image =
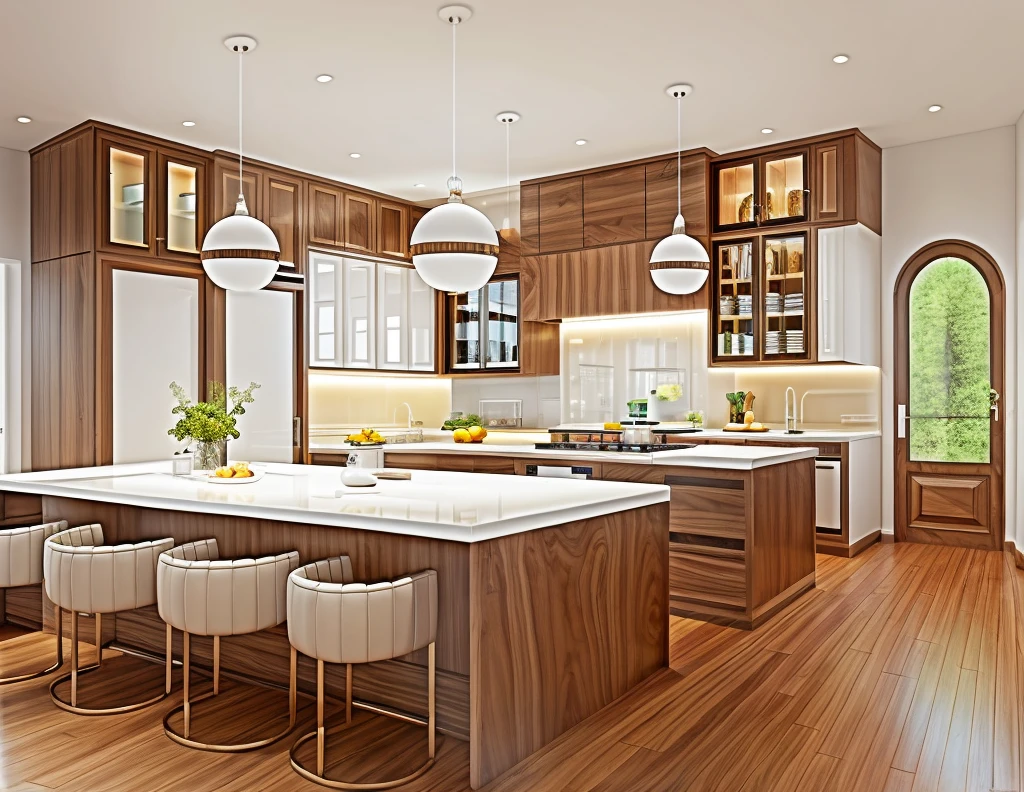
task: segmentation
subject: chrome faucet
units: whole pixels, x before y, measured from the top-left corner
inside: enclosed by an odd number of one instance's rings
[[[788,433],[797,433],[797,401],[795,389],[791,387],[787,387],[785,394],[785,428]],[[789,398],[792,393],[792,400]]]
[[[404,406],[407,410],[407,429],[411,429],[413,425],[413,412],[411,406],[407,403],[404,402],[397,407],[396,406],[393,416],[393,423],[397,423],[397,412],[399,408]]]

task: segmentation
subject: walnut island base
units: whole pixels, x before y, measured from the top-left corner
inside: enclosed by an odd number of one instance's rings
[[[543,480],[450,473],[415,473],[422,486],[402,491],[403,482],[388,482],[396,496],[408,493],[410,502],[396,510],[397,497],[355,498],[351,518],[336,506],[326,520],[318,511],[317,476],[338,477],[337,469],[290,467],[289,492],[304,491],[313,511],[305,511],[304,522],[271,518],[282,514],[278,492],[285,475],[270,475],[249,486],[223,490],[204,483],[188,497],[136,496],[148,477],[165,474],[129,473],[116,482],[109,468],[94,470],[110,488],[82,479],[66,488],[67,497],[55,495],[53,478],[81,470],[0,478],[0,490],[33,485],[9,479],[50,476],[49,484],[41,487],[44,520],[66,519],[73,525],[101,522],[109,544],[170,536],[178,543],[216,537],[223,556],[257,556],[297,549],[303,562],[345,553],[351,557],[356,580],[387,580],[428,567],[438,571],[437,722],[442,732],[470,742],[470,781],[474,788],[482,786],[668,665],[669,569],[669,506],[667,488],[645,485]],[[354,667],[355,697],[422,717],[427,712],[426,651],[397,660]],[[283,687],[288,682],[290,649],[285,624],[277,628],[221,641],[221,671]],[[453,538],[454,525],[436,526],[440,538],[409,534],[431,532],[420,524],[401,534],[395,527],[400,515],[415,512],[421,491],[434,490],[437,500],[447,496],[442,485],[477,488],[476,502],[467,504],[487,526],[486,537]],[[104,619],[104,641],[159,656],[165,644],[165,627],[154,606]],[[584,497],[603,488],[612,494],[601,503],[578,509],[581,518],[562,521],[569,512],[556,509],[546,525],[523,529],[524,492],[537,488],[568,502],[579,487]],[[192,638],[193,665],[212,669],[212,639]],[[315,692],[315,662],[299,658],[299,691]],[[327,695],[344,696],[344,667],[327,667]],[[498,519],[480,484],[498,493]],[[46,627],[52,630],[52,608],[38,602]],[[518,530],[501,531],[499,527],[518,519]],[[175,635],[174,654],[181,659],[181,636]],[[501,514],[519,509],[515,516],[502,522]],[[267,519],[257,515],[265,500]],[[388,528],[370,531],[374,521]],[[172,486],[154,479],[155,487]]]

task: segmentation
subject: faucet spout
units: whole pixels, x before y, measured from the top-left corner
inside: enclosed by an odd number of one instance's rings
[[[797,401],[795,389],[792,387],[787,387],[785,394],[785,424],[787,432],[796,432],[797,428]],[[792,399],[790,398],[792,393]]]
[[[393,423],[397,423],[397,413],[399,408],[405,407],[407,411],[407,428],[411,429],[413,425],[413,412],[411,406],[407,403],[403,401],[395,410],[393,414]]]

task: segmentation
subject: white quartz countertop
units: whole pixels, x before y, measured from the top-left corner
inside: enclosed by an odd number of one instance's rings
[[[541,460],[601,461],[635,464],[685,466],[720,469],[747,470],[816,456],[816,448],[794,447],[729,446],[698,445],[693,448],[646,453],[536,449],[530,445],[503,445],[490,443],[474,444],[459,444],[452,442],[384,445],[385,455],[397,455],[396,464],[400,465],[400,454],[474,454],[508,456]]]
[[[376,491],[338,494],[341,470],[335,467],[253,463],[253,469],[265,471],[261,480],[240,484],[217,484],[195,478],[173,477],[169,461],[7,475],[0,476],[0,490],[178,511],[344,527],[470,543],[669,501],[669,488],[661,485],[414,470],[410,481],[379,481]]]

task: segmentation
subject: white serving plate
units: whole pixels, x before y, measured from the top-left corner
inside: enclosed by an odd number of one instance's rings
[[[208,483],[229,485],[232,484],[237,485],[253,483],[262,479],[266,471],[251,469],[254,475],[247,478],[221,478],[214,476],[211,472],[205,479]]]

